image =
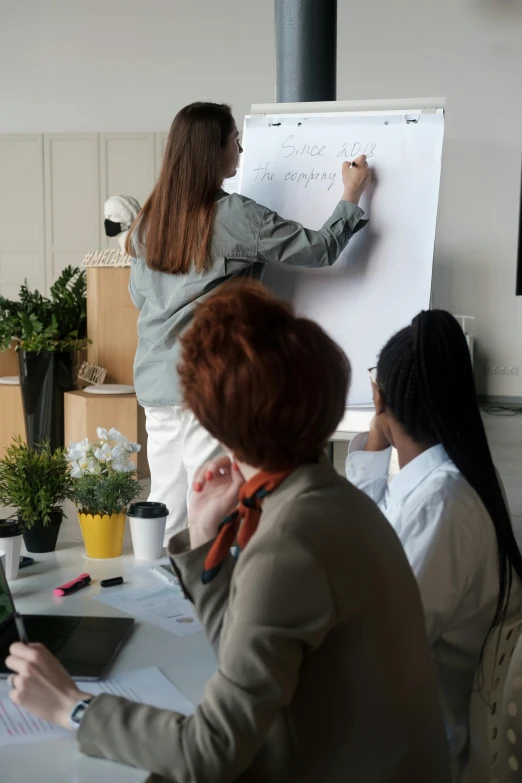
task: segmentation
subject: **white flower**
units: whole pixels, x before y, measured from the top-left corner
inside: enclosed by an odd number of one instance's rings
[[[76,479],[80,478],[84,475],[84,471],[79,466],[78,462],[74,461],[73,461],[71,465],[71,468],[70,473],[72,477]]]
[[[106,428],[100,428],[102,427],[98,428],[97,429],[97,435],[100,440],[105,441],[109,440],[109,436]]]
[[[104,443],[101,447],[96,448],[94,451],[94,457],[101,462],[106,462],[112,460],[112,449],[108,443]]]
[[[117,445],[113,447],[111,451],[111,456],[113,460],[117,459],[123,455],[125,454],[124,450],[121,446]]]
[[[115,428],[111,428],[108,433],[106,438],[110,441],[115,441],[119,443],[121,438],[123,437],[119,431]]]
[[[127,453],[138,453],[141,449],[141,445],[137,443],[133,442],[129,442],[126,449]]]
[[[112,462],[112,467],[115,472],[122,473],[129,473],[135,471],[135,465],[131,460],[127,460],[123,457],[119,457]]]
[[[112,468],[115,472],[122,473],[126,471],[124,469],[125,465],[125,459],[120,457],[119,457],[112,461]]]
[[[100,475],[102,471],[102,468],[100,464],[97,460],[91,458],[88,462],[87,468],[87,472],[92,475]]]
[[[77,443],[71,443],[68,448],[66,456],[67,461],[71,462],[76,461],[85,457],[91,448],[91,444],[89,442],[87,437],[84,440]]]

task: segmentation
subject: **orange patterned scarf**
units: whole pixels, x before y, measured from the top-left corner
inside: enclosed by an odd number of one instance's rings
[[[257,530],[262,510],[262,503],[265,497],[276,489],[288,476],[293,471],[287,471],[279,473],[260,472],[244,483],[240,490],[238,507],[219,525],[218,534],[205,560],[202,576],[202,584],[208,584],[218,573],[233,544],[237,543],[236,558]]]

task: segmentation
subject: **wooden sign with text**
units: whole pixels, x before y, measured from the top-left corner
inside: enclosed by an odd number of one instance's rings
[[[82,268],[101,267],[122,268],[131,267],[131,257],[123,251],[115,249],[107,249],[102,251],[91,251],[86,255],[81,264]]]

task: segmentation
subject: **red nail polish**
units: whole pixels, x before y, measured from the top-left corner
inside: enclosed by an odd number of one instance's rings
[[[238,465],[237,462],[234,462],[233,464],[233,468],[236,472],[240,472],[238,471],[240,470]]]
[[[208,471],[205,477],[206,480],[209,481],[213,479],[213,473],[210,471]]]
[[[197,492],[201,492],[202,490],[202,485],[200,482],[196,482],[194,485],[194,491]]]

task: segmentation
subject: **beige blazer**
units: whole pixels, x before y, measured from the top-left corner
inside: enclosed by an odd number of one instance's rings
[[[190,718],[109,695],[98,696],[84,715],[78,735],[82,752],[130,764],[154,773],[150,781],[173,780],[179,783],[374,783],[444,783],[450,782],[449,756],[437,702],[418,588],[397,536],[372,501],[347,482],[325,461],[297,469],[265,502],[259,528],[236,563],[231,555],[214,581],[203,587],[200,576],[210,544],[190,552],[186,531],[172,538],[168,549],[188,595],[192,599],[218,659],[218,670],[207,684],[203,700]]]

